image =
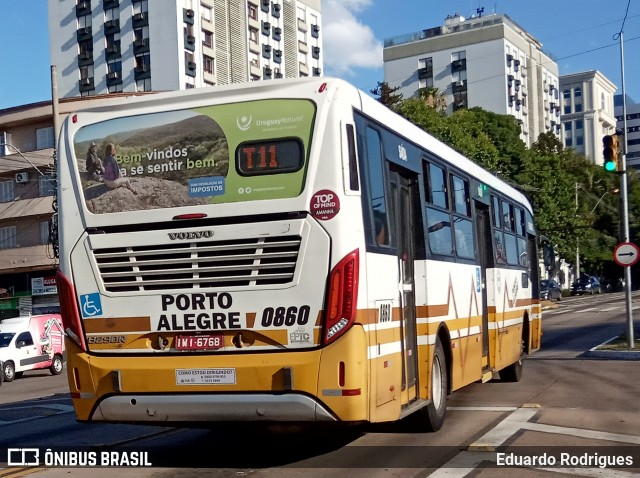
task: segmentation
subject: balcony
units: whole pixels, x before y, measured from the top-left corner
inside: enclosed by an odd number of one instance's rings
[[[184,48],[191,51],[195,51],[195,46],[196,40],[195,36],[187,34],[185,34],[184,37]]]
[[[19,247],[3,250],[3,254],[0,254],[0,271],[2,274],[31,272],[38,270],[55,269],[57,265],[57,260],[51,256],[50,245],[33,245],[35,246]]]
[[[122,83],[122,73],[119,71],[114,71],[107,74],[106,82],[107,86],[111,86]]]
[[[319,59],[320,57],[320,47],[315,46],[313,47],[312,48],[312,57],[315,59]]]
[[[103,3],[103,9],[106,10],[117,8],[119,7],[119,0],[104,0]]]
[[[466,101],[458,101],[453,103],[453,111],[455,111],[469,107]]]
[[[312,70],[313,77],[314,76],[321,76],[321,69],[317,67],[313,67]]]
[[[271,33],[271,24],[270,22],[262,21],[261,24],[261,33],[266,36],[269,36]]]
[[[143,64],[135,67],[134,72],[134,77],[136,81],[144,79],[152,77],[151,76],[151,69],[149,64]]]
[[[93,64],[93,53],[91,52],[86,51],[81,53],[78,56],[78,65],[79,67],[88,66],[92,64]]]
[[[77,41],[80,42],[90,40],[92,39],[92,28],[93,27],[89,26],[87,27],[83,27],[78,29],[76,33],[77,35]]]
[[[418,69],[418,77],[419,79],[423,79],[432,78],[433,76],[433,68],[431,67],[424,67]]]
[[[147,38],[139,38],[134,41],[134,55],[137,55],[149,52],[149,39]]]
[[[195,14],[193,9],[183,9],[183,22],[187,24],[192,25],[194,24],[194,18]]]
[[[148,24],[148,13],[146,12],[140,12],[133,15],[133,19],[132,23],[134,28],[137,28],[143,26],[147,26]]]
[[[84,92],[89,91],[94,89],[94,78],[92,77],[87,77],[89,78],[84,78],[80,79],[79,84],[79,88],[80,92]]]
[[[466,90],[467,85],[465,80],[457,80],[459,81],[454,81],[452,84],[452,89],[454,93]]]
[[[113,20],[109,20],[104,23],[104,29],[105,35],[108,35],[120,32],[120,23],[119,19],[115,19]]]
[[[466,70],[466,59],[458,59],[460,60],[456,60],[451,63],[451,68],[453,72],[457,72],[459,71]]]
[[[269,67],[265,67],[264,69],[263,67],[263,79],[272,79],[273,74],[273,70],[270,68]]]
[[[314,38],[319,38],[319,34],[320,28],[319,26],[314,24],[315,25],[311,25],[311,36]]]
[[[197,67],[195,62],[191,61],[187,61],[186,64],[186,69],[185,74],[192,77],[195,77]]]
[[[92,14],[91,13],[91,5],[90,1],[81,1],[76,4],[76,17],[80,17],[84,16]]]
[[[119,41],[112,44],[108,45],[105,51],[105,58],[107,61],[117,59],[121,57],[121,47]]]

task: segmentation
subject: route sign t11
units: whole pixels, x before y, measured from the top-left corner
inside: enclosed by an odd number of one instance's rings
[[[622,267],[626,267],[634,265],[640,258],[640,248],[636,245],[632,243],[628,242],[619,243],[614,250],[614,254],[613,254],[615,262]]]

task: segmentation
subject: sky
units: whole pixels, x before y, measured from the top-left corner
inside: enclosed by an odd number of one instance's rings
[[[617,86],[616,94],[622,93],[621,51],[624,51],[624,81],[626,94],[636,102],[640,101],[640,0],[497,0],[490,3],[480,0],[322,0],[323,75],[343,78],[368,93],[384,80],[382,52],[385,39],[442,25],[446,17],[458,13],[467,19],[483,8],[483,15],[503,12],[540,42],[545,52],[557,61],[561,75],[597,69]],[[47,0],[0,0],[0,109],[32,103],[51,99],[49,42],[48,37]],[[622,49],[618,34],[623,31],[624,45]]]

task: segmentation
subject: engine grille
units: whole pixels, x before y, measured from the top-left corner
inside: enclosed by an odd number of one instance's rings
[[[101,248],[93,251],[105,289],[111,292],[156,291],[181,289],[282,284],[290,283],[293,279],[302,237],[297,236],[281,237],[276,237],[221,241],[207,241],[178,244],[108,248]]]

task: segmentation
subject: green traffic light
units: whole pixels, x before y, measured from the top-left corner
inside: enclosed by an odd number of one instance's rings
[[[606,161],[604,165],[605,170],[609,172],[615,172],[616,170],[616,165],[614,161],[609,161]]]

